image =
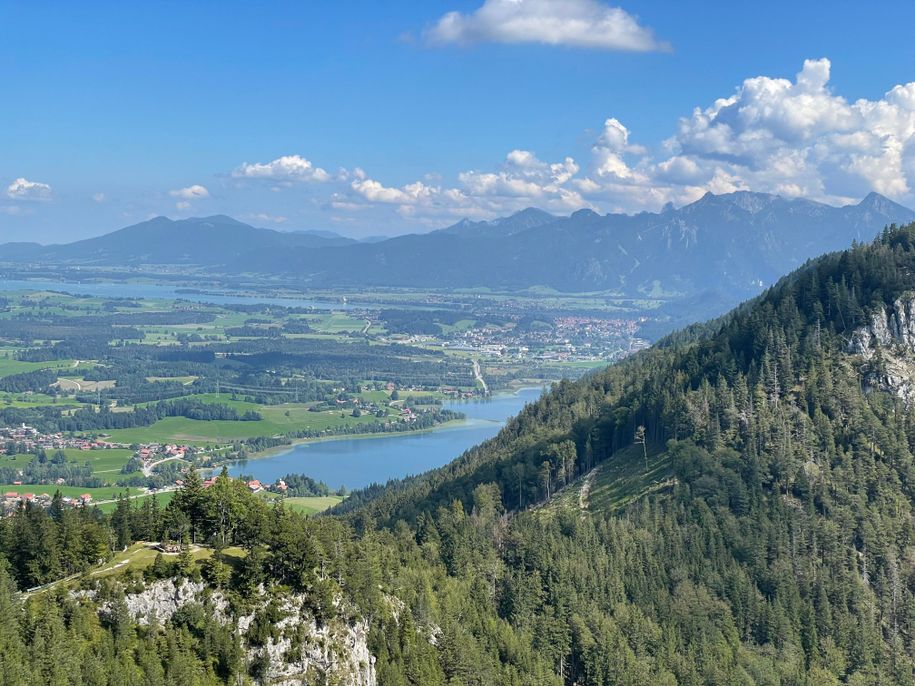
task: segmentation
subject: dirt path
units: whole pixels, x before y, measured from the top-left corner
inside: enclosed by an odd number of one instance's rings
[[[145,492],[133,494],[127,496],[128,500],[149,497],[160,494],[171,492],[178,490],[178,486],[170,486],[166,487],[160,488],[153,492]],[[118,502],[118,498],[111,498],[107,499],[101,500],[91,502],[93,506]]]
[[[63,578],[55,580],[46,584],[28,589],[22,593],[22,598],[27,598],[33,594],[51,589],[79,578],[85,574],[87,577],[94,577],[120,569],[126,566],[139,554],[155,548],[160,544],[157,542],[149,542],[139,541],[134,544],[138,547],[129,553],[121,560],[112,564],[109,562],[89,572],[73,574]],[[189,545],[188,550],[193,554],[198,552],[202,548],[198,545]],[[176,553],[162,553],[169,556],[176,555]]]
[[[153,468],[163,463],[171,461],[184,459],[174,456],[173,457],[169,457],[153,462],[142,468],[142,472],[145,477],[150,477],[153,472]]]
[[[489,391],[488,386],[482,374],[480,365],[478,360],[474,359],[473,362],[473,371],[475,379],[482,385],[483,389],[485,395],[489,395]]]
[[[361,333],[362,335],[366,335],[371,327],[372,323],[370,320],[365,320],[365,325],[362,330]]]
[[[590,492],[597,469],[598,468],[593,468],[586,476],[579,493],[579,507],[583,512],[588,510],[589,503],[588,503]]]

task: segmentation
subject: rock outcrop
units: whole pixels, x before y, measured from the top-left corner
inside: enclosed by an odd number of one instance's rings
[[[146,624],[153,620],[161,624],[168,621],[178,609],[191,602],[198,601],[203,598],[204,583],[187,580],[181,580],[165,579],[149,585],[141,593],[129,594],[125,595],[125,603],[132,617],[140,624]]]
[[[915,294],[908,294],[894,301],[892,306],[875,313],[868,324],[853,333],[848,344],[848,351],[865,359],[861,369],[865,389],[878,389],[893,393],[908,403],[915,399]]]
[[[209,592],[204,582],[181,579],[164,579],[147,584],[143,591],[125,594],[125,604],[133,619],[140,624],[168,622],[180,608],[191,603],[205,603],[219,622],[235,625],[250,664],[257,662],[265,666],[264,683],[274,686],[304,686],[321,683],[339,684],[343,686],[376,686],[375,659],[368,649],[368,624],[363,620],[347,621],[340,600],[336,601],[337,616],[325,622],[316,621],[305,596],[293,593],[272,594],[260,587],[247,614],[233,617],[228,599],[218,590]],[[248,637],[258,611],[263,612],[269,604],[282,618],[272,623],[271,635],[256,646]],[[83,591],[79,594],[90,600],[96,593]],[[100,607],[101,612],[109,612],[110,606],[106,604]]]

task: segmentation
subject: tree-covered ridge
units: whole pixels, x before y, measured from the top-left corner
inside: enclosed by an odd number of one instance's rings
[[[891,393],[863,391],[858,361],[847,352],[849,336],[873,314],[915,290],[915,226],[889,229],[874,242],[816,260],[710,327],[673,340],[576,384],[563,384],[522,413],[499,437],[439,471],[382,491],[352,515],[359,526],[374,521],[448,521],[454,499],[471,508],[475,490],[490,482],[508,508],[525,508],[596,464],[611,463],[644,426],[648,442],[666,448],[666,465],[675,478],[672,485],[627,507],[624,515],[599,511],[583,522],[571,514],[545,520],[531,512],[514,518],[498,549],[505,575],[494,592],[502,612],[514,607],[516,593],[527,599],[529,613],[510,622],[518,627],[558,615],[559,656],[570,683],[664,683],[670,676],[644,676],[661,664],[676,683],[912,683],[914,569],[912,540],[915,410]],[[634,628],[621,629],[618,616],[644,615],[662,654],[647,654]],[[610,652],[637,670],[625,679],[586,665]],[[557,450],[569,440],[576,448],[572,474]],[[593,643],[594,625],[606,634]]]

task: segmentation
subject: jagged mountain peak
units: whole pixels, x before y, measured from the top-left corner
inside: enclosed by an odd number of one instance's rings
[[[557,221],[559,218],[541,209],[529,207],[507,216],[498,218],[488,221],[473,221],[468,218],[464,218],[452,225],[433,233],[459,234],[466,237],[471,236],[508,236],[528,229],[537,227]]]
[[[555,220],[555,216],[541,209],[533,207],[528,207],[512,214],[507,217],[494,220],[492,223],[505,223],[511,221],[521,221],[542,223]]]
[[[855,207],[860,210],[863,210],[886,216],[908,211],[907,208],[876,192],[869,192]]]

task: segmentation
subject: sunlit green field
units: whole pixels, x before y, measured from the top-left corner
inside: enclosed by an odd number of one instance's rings
[[[29,453],[18,453],[20,454],[4,455],[0,455],[0,467],[14,467],[21,468],[26,466],[34,457],[34,455]]]
[[[151,426],[112,430],[108,432],[114,442],[134,443],[173,442],[202,445],[247,438],[271,436],[302,430],[320,430],[345,426],[369,425],[380,421],[373,416],[365,414],[358,418],[351,416],[351,410],[323,412],[310,412],[304,404],[286,404],[275,406],[261,406],[241,401],[229,401],[225,403],[242,410],[252,409],[261,413],[263,419],[257,421],[197,420],[180,417],[170,417],[160,420]]]
[[[339,333],[347,331],[357,332],[361,331],[365,328],[366,322],[364,319],[356,318],[344,313],[335,312],[331,314],[312,317],[308,319],[309,326],[317,332],[324,333]]]
[[[325,496],[323,497],[286,497],[283,501],[284,506],[296,511],[306,514],[313,514],[324,511],[343,501],[343,498],[339,496]]]
[[[85,451],[77,449],[62,449],[69,462],[75,462],[82,465],[88,462],[94,475],[113,482],[122,477],[121,470],[133,453],[128,449],[110,449]],[[35,456],[30,453],[11,455],[0,455],[0,467],[25,467]],[[50,451],[49,458],[53,456],[56,451]]]
[[[0,377],[1,377],[49,368],[55,369],[74,368],[74,360],[59,360],[47,362],[31,362],[18,360],[11,357],[0,357]]]
[[[126,449],[112,449],[84,451],[76,449],[67,449],[63,450],[69,460],[82,464],[89,462],[94,474],[110,479],[114,479],[120,476],[121,469],[133,454],[131,450]]]
[[[131,505],[135,508],[140,507],[146,499],[155,498],[160,508],[165,508],[175,495],[176,491],[167,491],[151,494],[138,496],[131,499]],[[99,510],[106,513],[112,512],[117,507],[117,502],[106,502],[98,505]]]

